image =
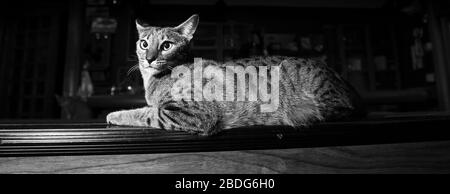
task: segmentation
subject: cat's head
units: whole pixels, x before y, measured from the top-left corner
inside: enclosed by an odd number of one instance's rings
[[[145,26],[136,21],[136,27],[139,35],[139,39],[136,43],[136,51],[139,62],[139,67],[144,79],[164,71],[170,70],[174,67],[187,60],[189,49],[189,43],[195,33],[199,20],[199,16],[195,14],[181,24],[175,27],[163,27]]]

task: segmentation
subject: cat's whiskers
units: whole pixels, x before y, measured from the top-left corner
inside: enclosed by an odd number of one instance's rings
[[[128,76],[132,73],[138,69],[139,69],[139,64],[135,64],[137,65],[133,65],[127,72],[127,76]]]

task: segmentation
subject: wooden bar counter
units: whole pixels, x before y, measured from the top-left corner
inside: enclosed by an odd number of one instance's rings
[[[0,123],[0,173],[450,173],[450,117],[446,114],[423,115],[395,116],[344,122],[320,123],[308,129],[298,130],[281,126],[234,129],[212,137],[200,137],[180,132],[168,132],[156,129],[145,128],[108,126],[103,123],[88,122],[68,123],[59,121],[19,122],[12,121]]]

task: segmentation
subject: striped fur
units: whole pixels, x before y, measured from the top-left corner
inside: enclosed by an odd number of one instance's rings
[[[259,99],[255,101],[201,101],[177,99],[172,96],[171,90],[193,94],[192,82],[180,82],[179,78],[171,76],[172,69],[181,65],[193,71],[194,65],[189,58],[187,46],[198,23],[198,16],[194,15],[180,26],[172,28],[143,27],[137,23],[140,39],[146,39],[156,51],[163,41],[169,39],[175,42],[172,49],[167,52],[159,51],[153,62],[148,60],[148,49],[141,49],[137,41],[137,53],[146,92],[145,96],[148,106],[138,109],[121,111],[110,113],[107,117],[108,123],[117,125],[146,126],[168,130],[183,131],[201,135],[211,135],[226,129],[259,125],[270,126],[287,125],[302,129],[316,122],[343,119],[362,113],[363,109],[360,98],[353,88],[336,73],[320,60],[278,56],[249,58],[231,61],[221,64],[211,60],[204,60],[202,66],[205,71],[225,72],[226,66],[239,66],[243,67],[254,66],[280,67],[279,96],[279,108],[273,112],[261,112],[260,106],[263,102]],[[201,81],[204,86],[217,78],[215,73],[212,77],[206,77]],[[246,91],[251,87],[257,87],[246,85]]]

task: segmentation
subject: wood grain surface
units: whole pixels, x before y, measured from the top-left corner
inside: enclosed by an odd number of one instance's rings
[[[35,157],[8,157],[0,158],[0,173],[450,173],[450,141],[430,142],[353,146],[267,150],[230,151],[218,152],[204,152],[157,154],[122,155],[65,156]]]

